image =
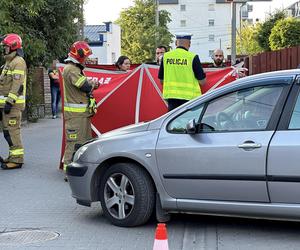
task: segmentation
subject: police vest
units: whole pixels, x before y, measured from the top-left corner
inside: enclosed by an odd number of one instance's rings
[[[199,81],[195,77],[192,65],[195,54],[180,48],[174,50],[164,54],[163,63],[164,69],[163,92],[163,96],[166,100],[170,98],[179,99],[190,100],[200,95],[201,95],[201,90],[199,85]]]

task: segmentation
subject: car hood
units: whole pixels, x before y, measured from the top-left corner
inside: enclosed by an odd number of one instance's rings
[[[147,123],[142,122],[144,123],[141,123],[130,125],[123,127],[107,132],[103,134],[98,137],[100,139],[105,139],[109,137],[113,137],[121,135],[133,133],[145,131],[148,129],[150,122],[145,122]]]

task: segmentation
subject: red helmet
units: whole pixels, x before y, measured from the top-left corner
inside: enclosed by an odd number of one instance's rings
[[[10,33],[12,34],[7,34],[2,41],[1,44],[8,46],[10,49],[10,51],[14,51],[18,49],[22,48],[22,40],[20,36],[16,34]]]
[[[68,55],[73,58],[77,60],[79,63],[83,64],[85,60],[88,56],[92,54],[92,51],[89,46],[85,41],[77,41],[71,46],[70,51]]]

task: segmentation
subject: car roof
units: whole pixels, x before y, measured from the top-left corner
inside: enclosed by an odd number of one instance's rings
[[[257,74],[249,76],[239,79],[234,82],[239,83],[243,83],[241,82],[256,80],[265,78],[269,78],[286,77],[292,77],[296,75],[300,75],[300,69],[292,69],[288,70],[282,70],[269,72]]]

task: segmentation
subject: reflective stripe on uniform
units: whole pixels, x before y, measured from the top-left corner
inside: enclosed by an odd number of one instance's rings
[[[25,72],[22,70],[14,70],[13,69],[12,74],[16,74],[25,75]]]
[[[17,149],[13,150],[9,150],[9,155],[11,156],[24,155],[24,149]]]
[[[18,98],[18,96],[12,93],[9,93],[8,96],[9,97],[16,101]]]
[[[5,103],[6,97],[2,96],[0,96],[0,104],[4,104]]]
[[[23,95],[18,97],[15,95],[11,93],[9,93],[8,97],[13,98],[11,99],[15,100],[15,102],[19,104],[20,103],[25,103],[25,97]],[[4,104],[6,102],[7,96],[0,96],[0,104]]]
[[[87,78],[84,76],[82,76],[76,81],[75,86],[77,86],[79,89],[81,87],[83,82],[86,81]]]
[[[199,95],[197,90],[199,89],[200,91],[200,87],[197,86],[199,85],[194,86],[192,85],[188,85],[182,82],[183,83],[177,82],[169,82],[167,86],[165,86],[164,91],[166,91],[167,92],[169,96],[179,96],[183,99],[189,100],[198,97]]]
[[[25,72],[22,70],[5,70],[4,69],[3,74],[10,75],[16,74],[25,75]]]
[[[87,104],[78,104],[68,103],[64,103],[64,111],[73,112],[79,113],[83,113],[87,111]]]

